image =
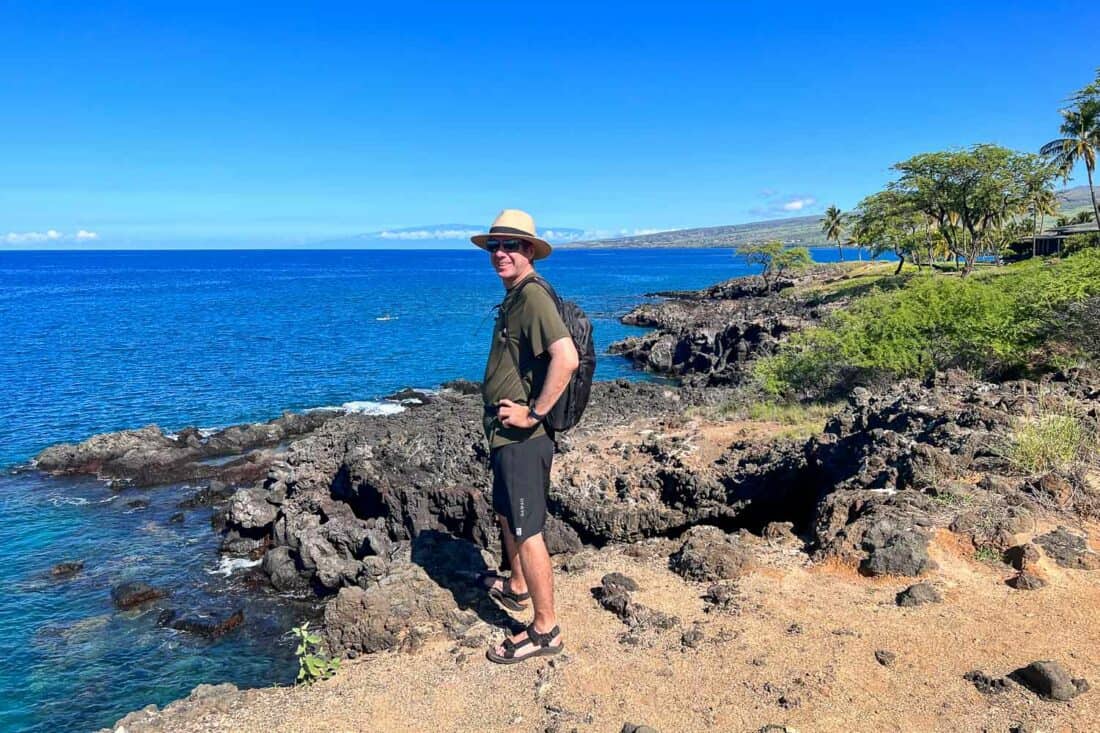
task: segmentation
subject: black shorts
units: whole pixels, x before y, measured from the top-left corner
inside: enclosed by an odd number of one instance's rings
[[[524,441],[499,447],[491,451],[490,461],[493,474],[493,509],[506,518],[514,536],[522,540],[539,533],[543,530],[546,518],[546,498],[550,483],[550,474],[555,444],[549,437],[542,435]]]

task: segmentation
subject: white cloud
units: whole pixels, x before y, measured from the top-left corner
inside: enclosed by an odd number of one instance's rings
[[[581,234],[572,237],[571,241],[579,240],[582,241],[592,241],[649,235],[671,230],[656,228],[620,228],[618,229],[594,229],[586,230]]]
[[[482,232],[476,229],[469,230],[449,229],[423,229],[419,230],[383,231],[376,235],[379,239],[405,241],[414,241],[452,239],[465,239]]]
[[[815,204],[817,200],[812,197],[806,197],[804,198],[796,198],[786,202],[782,206],[782,210],[790,212],[797,212],[802,210]]]
[[[748,209],[748,213],[754,216],[765,218],[794,214],[808,214],[818,205],[818,200],[814,196],[802,193],[794,194],[781,194],[775,189],[770,189],[761,190],[760,195],[768,200],[765,204]]]
[[[49,229],[44,232],[9,232],[2,237],[2,241],[8,244],[19,244],[68,241],[86,241],[99,239],[98,233],[81,229],[71,236],[54,229]]]

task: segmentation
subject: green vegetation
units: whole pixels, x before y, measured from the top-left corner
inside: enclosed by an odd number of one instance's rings
[[[822,220],[822,232],[825,236],[827,241],[833,242],[837,246],[839,261],[843,261],[843,249],[841,246],[841,240],[843,236],[845,225],[844,217],[838,206],[832,205],[828,207]]]
[[[774,280],[787,271],[800,269],[812,265],[813,261],[808,249],[804,247],[788,247],[778,240],[772,240],[767,242],[745,245],[737,248],[735,253],[744,257],[747,263],[751,265],[761,265],[763,269],[762,274],[766,287],[770,290],[774,285]]]
[[[1039,414],[1020,419],[1018,426],[1011,436],[1007,454],[1015,466],[1022,471],[1032,473],[1065,468],[1078,461],[1090,459],[1098,447],[1098,436],[1087,422],[1087,410],[1079,403],[1067,400],[1057,401],[1041,397]]]
[[[1052,159],[1062,175],[1067,179],[1078,162],[1084,163],[1086,169],[1094,219],[1100,232],[1100,209],[1097,205],[1093,177],[1097,162],[1097,154],[1100,149],[1100,69],[1098,69],[1096,80],[1076,93],[1072,99],[1074,105],[1061,111],[1063,119],[1060,131],[1063,136],[1044,145],[1040,152]]]
[[[1014,464],[1023,471],[1030,473],[1065,467],[1080,458],[1085,446],[1085,432],[1079,419],[1073,415],[1057,414],[1048,414],[1035,419],[1025,421],[1014,433],[1010,455]]]
[[[987,271],[968,279],[910,275],[905,287],[889,291],[876,291],[853,302],[850,307],[831,316],[823,325],[794,335],[775,356],[757,361],[754,377],[766,393],[783,398],[829,399],[857,383],[929,376],[935,371],[958,366],[987,378],[1004,378],[1048,370],[1053,367],[1043,347],[1049,339],[1058,339],[1066,327],[1063,315],[1069,305],[1100,295],[1100,250],[1091,249],[1049,266],[1036,261]]]
[[[975,549],[974,558],[977,561],[988,564],[1001,563],[1003,558],[998,551],[992,547],[987,545],[983,545]]]
[[[827,420],[840,409],[842,403],[805,403],[781,401],[762,395],[750,387],[743,389],[734,397],[710,412],[710,417],[715,418],[773,423],[780,425],[784,429],[777,431],[777,436],[782,438],[805,439],[821,433],[824,429]]]
[[[326,679],[334,675],[339,668],[339,660],[330,657],[321,650],[321,637],[309,631],[309,621],[291,629],[292,634],[298,639],[298,645],[295,652],[299,662],[299,673],[297,677],[297,683],[311,684],[317,681]]]

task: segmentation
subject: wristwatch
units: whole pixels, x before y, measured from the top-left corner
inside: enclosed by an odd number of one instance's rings
[[[545,414],[539,414],[533,407],[529,406],[528,409],[529,416],[535,420],[537,424],[542,422],[545,418]]]

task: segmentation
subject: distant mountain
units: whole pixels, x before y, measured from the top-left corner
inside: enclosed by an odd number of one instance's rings
[[[1092,205],[1088,185],[1084,185],[1066,189],[1056,194],[1059,201],[1062,215],[1071,215],[1082,209],[1091,209]],[[1100,197],[1100,191],[1096,194]]]
[[[581,240],[561,243],[560,248],[584,248],[593,247],[608,248],[641,247],[658,248],[697,247],[731,248],[747,244],[778,239],[788,244],[810,246],[825,246],[829,244],[821,231],[821,215],[816,215],[752,222],[741,224],[667,231],[651,234],[594,240]],[[1062,214],[1071,215],[1084,208],[1092,208],[1088,186],[1079,186],[1058,192]]]
[[[323,248],[344,249],[399,249],[408,248],[419,249],[448,248],[462,246],[470,246],[470,237],[486,231],[486,227],[482,225],[458,224],[436,224],[420,226],[390,229],[321,241],[316,245]],[[540,234],[550,242],[556,244],[575,241],[585,236],[582,229],[554,227],[540,230]]]
[[[812,246],[828,244],[820,229],[821,215],[751,222],[743,224],[667,231],[652,234],[597,240],[579,241],[561,244],[561,248],[602,247],[614,248],[625,247],[642,247],[663,248],[686,247],[733,247],[750,243],[779,239],[785,243]]]

